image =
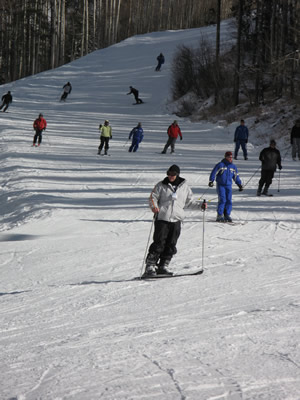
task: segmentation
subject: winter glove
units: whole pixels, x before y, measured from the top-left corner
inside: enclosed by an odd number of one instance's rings
[[[181,140],[184,138],[180,137],[180,141]]]
[[[234,139],[234,142],[236,142],[236,139]]]
[[[243,189],[244,189],[242,185],[240,185],[242,184],[238,185],[239,189],[239,191],[243,191]]]
[[[283,169],[282,168],[281,164],[279,167],[279,170]]]
[[[214,186],[214,182],[212,181],[210,181],[208,185],[209,187],[213,187]]]
[[[99,131],[102,127],[102,124],[99,125]]]
[[[245,143],[248,143],[248,139],[246,139]]]

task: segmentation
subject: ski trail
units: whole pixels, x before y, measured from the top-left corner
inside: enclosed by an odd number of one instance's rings
[[[178,382],[175,377],[175,372],[173,369],[167,368],[163,368],[160,364],[160,363],[156,361],[151,359],[148,355],[144,354],[142,355],[147,359],[161,371],[166,374],[168,375],[171,380],[180,396],[180,400],[185,400],[187,397],[184,395],[183,390]]]

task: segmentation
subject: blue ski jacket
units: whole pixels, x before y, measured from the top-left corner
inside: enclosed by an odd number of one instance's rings
[[[248,136],[249,134],[248,129],[245,125],[241,125],[237,127],[235,131],[234,141],[248,141]]]
[[[234,181],[238,186],[243,184],[242,183],[240,179],[237,168],[234,164],[228,161],[224,158],[222,161],[217,164],[216,165],[211,172],[209,180],[212,182],[216,179],[217,184],[227,186],[232,185],[232,181]]]
[[[133,135],[133,140],[138,142],[139,144],[143,139],[144,135],[143,134],[143,129],[140,127],[136,127],[134,128],[133,128],[129,135],[129,138],[130,140]]]

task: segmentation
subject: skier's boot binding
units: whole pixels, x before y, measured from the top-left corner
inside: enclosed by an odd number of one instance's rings
[[[158,266],[157,273],[159,275],[173,275],[173,273],[168,269],[169,263],[170,265],[170,260],[160,260],[160,262]]]

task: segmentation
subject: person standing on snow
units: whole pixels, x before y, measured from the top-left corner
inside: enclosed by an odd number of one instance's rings
[[[246,160],[248,160],[247,152],[247,148],[246,144],[248,143],[248,139],[249,133],[248,129],[245,125],[245,123],[243,119],[240,121],[240,125],[236,128],[234,138],[235,146],[234,159],[237,160],[237,157],[240,146],[242,147],[244,158]]]
[[[42,133],[45,129],[46,131],[47,124],[46,120],[43,118],[43,114],[40,113],[38,118],[34,121],[33,126],[34,129],[36,133],[35,134],[33,140],[33,146],[35,146],[37,141],[38,141],[38,145],[39,147],[42,142]]]
[[[225,158],[214,167],[210,175],[209,182],[208,186],[213,187],[215,179],[217,183],[216,189],[218,194],[217,217],[216,222],[232,222],[231,214],[232,206],[232,180],[236,183],[240,191],[244,190],[239,176],[237,168],[232,162],[232,152],[228,151],[225,154]]]
[[[11,103],[12,103],[12,99],[13,99],[10,91],[7,92],[7,93],[3,95],[1,99],[2,99],[2,104],[0,108],[0,111],[4,106],[3,112],[5,112],[8,108]]]
[[[182,139],[182,134],[179,126],[176,120],[174,120],[174,121],[168,128],[167,135],[168,133],[168,139],[166,144],[161,154],[166,154],[168,147],[171,146],[171,153],[174,153],[175,151],[175,144],[179,134],[180,138],[181,141]]]
[[[139,91],[131,86],[128,88],[130,88],[130,92],[128,93],[127,94],[127,95],[132,94],[133,94],[136,101],[136,104],[141,104],[144,102],[138,97],[139,95]]]
[[[72,91],[72,87],[70,83],[71,82],[66,82],[68,83],[63,86],[63,93],[61,97],[60,101],[65,101],[68,96],[71,92]]]
[[[300,161],[300,119],[297,119],[291,131],[291,137],[292,153],[292,157],[294,161],[296,161],[296,157],[298,152],[298,158]]]
[[[180,168],[176,165],[171,165],[167,172],[167,176],[162,181],[158,182],[152,191],[149,200],[149,204],[152,211],[155,215],[155,229],[153,238],[153,242],[150,246],[146,260],[146,268],[143,276],[151,276],[159,274],[166,274],[171,275],[173,274],[167,269],[172,258],[177,252],[176,246],[181,230],[181,223],[184,218],[184,207],[199,208],[205,210],[207,206],[206,201],[201,204],[193,200],[193,194],[185,179],[180,176]]]
[[[132,143],[128,151],[131,152],[135,152],[138,150],[139,146],[139,145],[142,141],[144,136],[143,133],[143,131],[141,123],[139,122],[137,126],[134,128],[132,130],[129,135],[128,141],[129,140],[130,140],[132,136]]]
[[[279,151],[276,147],[276,142],[272,139],[269,147],[263,149],[260,154],[259,159],[262,163],[261,170],[261,177],[257,191],[257,196],[264,195],[268,195],[268,189],[272,182],[276,168],[277,164],[280,171],[282,169],[281,160],[281,156]],[[262,191],[263,188],[263,193]]]
[[[162,70],[161,69],[162,64],[164,64],[165,60],[165,59],[162,53],[161,52],[157,58],[158,64],[155,70],[158,71]]]
[[[101,155],[101,152],[104,146],[104,155],[107,155],[107,152],[109,148],[109,140],[112,139],[112,129],[110,125],[108,120],[105,120],[104,125],[99,124],[99,131],[101,132],[100,137],[100,144],[98,148],[98,155]]]

